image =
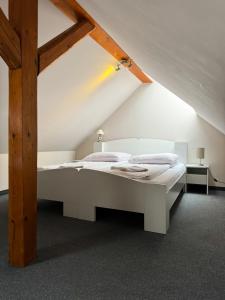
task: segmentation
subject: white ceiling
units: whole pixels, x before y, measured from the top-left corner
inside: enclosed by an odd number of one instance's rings
[[[140,83],[131,73],[124,69],[119,72],[113,71],[116,64],[115,59],[89,37],[86,37],[77,44],[65,54],[40,74],[38,80],[38,139],[39,151],[48,151],[73,150],[90,134],[95,130],[136,90]],[[39,45],[43,44],[73,24],[68,18],[47,0],[39,0]],[[4,63],[0,58],[0,153],[7,153],[8,136],[8,70]],[[0,5],[6,12],[7,8],[7,0],[0,0]]]
[[[156,80],[192,106],[199,115],[219,130],[225,134],[225,12],[225,0],[172,0],[168,1],[162,0],[122,0],[118,1],[112,0],[79,0],[80,4],[100,23],[144,70]]]

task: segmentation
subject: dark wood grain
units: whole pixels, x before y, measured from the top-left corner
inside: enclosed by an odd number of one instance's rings
[[[6,63],[7,64],[9,68],[15,69],[21,66],[21,57],[20,40],[17,34],[12,27],[3,12],[1,8],[0,9],[0,55]]]
[[[9,0],[9,21],[11,25],[15,30],[20,38],[21,44],[21,58],[22,64],[21,68],[9,71],[9,263],[13,266],[22,267],[30,263],[36,258],[37,222],[37,13],[38,9],[37,0]]]

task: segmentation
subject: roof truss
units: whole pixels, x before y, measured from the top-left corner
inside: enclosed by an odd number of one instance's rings
[[[131,68],[129,66],[129,71],[133,73],[142,83],[151,83],[152,81],[140,68],[129,56],[112,38],[85,10],[80,6],[76,0],[49,0],[73,21],[76,22],[85,18],[96,27],[90,34],[91,39],[92,38],[99,44],[115,58],[119,61],[123,59],[126,59],[132,62]]]
[[[21,63],[21,54],[20,43],[20,39],[6,17],[1,8],[0,9],[0,55],[11,69],[14,69],[20,67]]]
[[[47,43],[38,49],[39,63],[39,73],[43,70],[60,56],[64,53],[69,49],[77,42],[92,31],[95,27],[95,26],[88,21],[86,20],[81,20],[71,27],[56,37],[51,40]]]

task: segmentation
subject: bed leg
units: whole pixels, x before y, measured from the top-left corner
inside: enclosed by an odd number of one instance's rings
[[[149,201],[146,200],[145,206],[144,217],[144,230],[157,233],[166,234],[169,227],[169,209],[167,209],[166,201],[165,201],[164,197],[161,199],[157,199]]]
[[[63,213],[64,216],[75,218],[83,220],[92,221],[96,221],[96,208],[92,205],[77,203],[76,204],[73,200],[72,202],[64,202]]]

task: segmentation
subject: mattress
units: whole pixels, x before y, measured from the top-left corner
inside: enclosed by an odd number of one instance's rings
[[[66,163],[58,165],[53,165],[39,168],[39,170],[50,170],[66,168],[73,168],[79,170],[77,171],[81,171],[84,169],[94,170],[112,174],[119,176],[124,177],[131,179],[136,179],[135,174],[139,173],[139,176],[136,176],[140,179],[143,178],[143,179],[148,175],[146,179],[152,179],[166,171],[170,168],[170,164],[136,164],[136,166],[142,167],[143,168],[147,170],[147,172],[119,172],[115,170],[112,170],[112,167],[130,167],[135,166],[135,164],[133,164],[126,162],[94,162],[78,161],[76,162]]]
[[[165,172],[161,174],[153,179],[149,181],[149,183],[154,184],[156,184],[165,185],[167,189],[168,192],[180,178],[185,174],[186,170],[185,165],[182,163],[177,163],[177,164],[170,168]]]
[[[73,161],[75,162],[63,163],[64,164],[51,165],[43,166],[38,168],[38,171],[48,170],[52,170],[66,168],[75,168],[79,171],[82,169],[90,169],[97,170],[101,171],[110,170],[113,165],[117,164],[119,163],[111,162],[95,162],[77,161]]]
[[[122,173],[117,173],[110,169],[113,166],[120,166],[124,165],[125,166],[134,165],[127,162],[94,162],[76,161],[74,162],[66,163],[58,165],[44,166],[38,169],[39,171],[44,170],[52,170],[66,168],[74,168],[81,172],[84,169],[94,170],[111,174],[118,176],[124,177],[129,179],[147,184],[153,184],[166,185],[167,191],[170,190],[173,185],[182,177],[185,172],[185,167],[183,163],[178,163],[173,166],[166,164],[156,165],[158,164],[138,164],[144,167],[148,168],[150,174],[149,179],[142,179],[132,178],[132,174],[126,172]]]

